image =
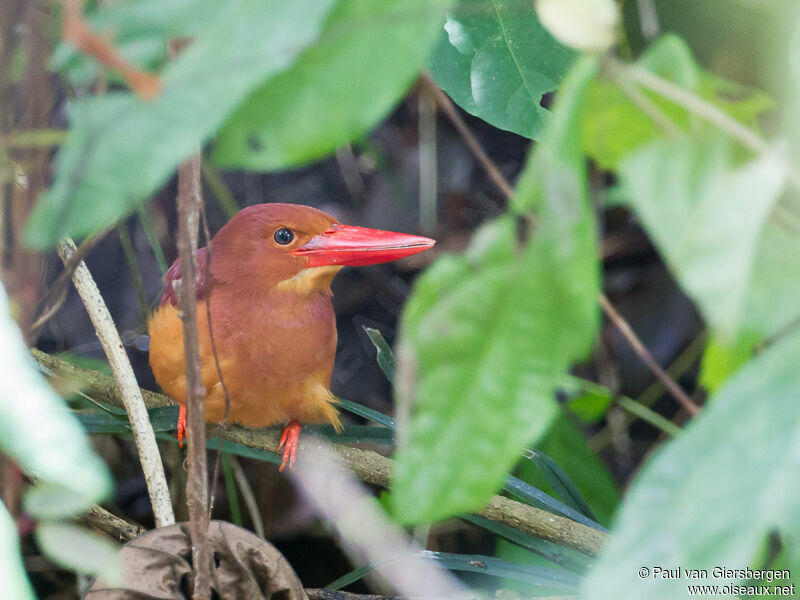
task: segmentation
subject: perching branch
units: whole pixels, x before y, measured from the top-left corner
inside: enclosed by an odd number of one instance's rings
[[[662,382],[673,397],[693,415],[697,413],[699,409],[677,383],[661,368],[630,326],[616,310],[605,295],[601,293],[597,296],[599,304],[614,325],[618,327],[636,354],[658,379]],[[432,90],[437,103],[454,126],[464,139],[470,149],[505,197],[510,200],[513,195],[512,188],[497,166],[486,153],[459,114],[453,102],[435,83],[427,73],[422,75],[422,82]]]
[[[72,280],[86,308],[113,372],[115,383],[119,390],[119,403],[127,411],[147,486],[157,526],[167,526],[175,523],[175,519],[160,454],[142,395],[123,345],[108,309],[85,263],[81,261],[76,267],[72,276]],[[77,250],[72,240],[67,239],[59,242],[58,253],[65,265],[70,264],[70,259]]]
[[[208,506],[208,481],[206,449],[205,408],[205,391],[201,377],[197,320],[196,280],[197,270],[197,249],[201,201],[200,180],[200,157],[199,152],[187,160],[178,170],[178,245],[181,273],[180,284],[177,289],[178,305],[182,321],[186,383],[186,396],[189,464],[186,491],[190,522],[194,576],[193,597],[197,600],[210,600],[211,546],[208,540],[209,513]]]
[[[477,514],[535,536],[579,551],[590,556],[596,555],[606,538],[607,534],[551,513],[499,496],[494,496]],[[99,372],[85,369],[53,356],[37,351],[33,351],[35,359],[58,376],[79,380],[85,385],[84,392],[95,399],[115,405],[120,403],[119,392],[113,379]],[[358,477],[368,483],[385,487],[390,481],[393,461],[375,452],[334,443],[334,448],[348,468]],[[253,430],[231,425],[224,435],[225,439],[254,448],[273,452],[277,450],[279,433],[276,429]],[[172,401],[164,395],[145,391],[143,395],[148,406],[154,407],[173,405]],[[301,445],[314,443],[312,439],[301,440]]]

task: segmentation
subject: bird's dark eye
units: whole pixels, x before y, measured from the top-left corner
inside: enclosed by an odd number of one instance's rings
[[[287,245],[291,243],[294,239],[294,233],[290,229],[286,228],[280,228],[275,232],[274,237],[275,242],[281,245]]]

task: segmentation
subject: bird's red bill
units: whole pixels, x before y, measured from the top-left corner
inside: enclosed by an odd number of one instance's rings
[[[334,265],[361,266],[392,261],[427,250],[435,244],[435,240],[425,237],[401,233],[337,224],[323,233],[315,236],[304,245],[296,250],[292,251],[292,255],[308,257],[307,267]]]

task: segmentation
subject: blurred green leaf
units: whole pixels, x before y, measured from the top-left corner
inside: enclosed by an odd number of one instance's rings
[[[602,168],[615,171],[628,153],[663,135],[664,131],[613,82],[597,78],[587,92],[581,136],[581,147]],[[658,39],[637,61],[637,65],[690,91],[713,104],[744,124],[753,128],[758,127],[758,117],[774,107],[774,102],[763,92],[724,80],[701,68],[695,61],[688,46],[679,36],[667,34]],[[641,90],[642,96],[679,128],[686,129],[698,124],[686,109],[645,90]]]
[[[50,190],[42,197],[29,220],[26,232],[27,242],[45,247],[61,237],[85,235],[132,211],[172,174],[179,163],[200,147],[256,86],[290,66],[302,51],[317,35],[334,0],[297,0],[293,2],[262,2],[258,0],[236,0],[219,4],[224,8],[214,27],[199,33],[177,59],[166,66],[161,77],[163,89],[154,100],[145,101],[129,93],[113,92],[76,101],[70,105],[70,136],[58,155],[55,180]]]
[[[115,49],[130,63],[146,68],[154,68],[166,61],[168,53],[168,42],[173,39],[201,35],[219,24],[219,20],[225,16],[225,4],[212,0],[172,0],[168,3],[158,0],[120,0],[102,6],[102,10],[96,9],[91,3],[86,6],[86,16],[92,30],[112,41]],[[103,70],[94,58],[82,53],[72,43],[64,42],[56,48],[51,59],[51,67],[67,75],[73,85],[90,85],[102,72],[113,81],[121,81],[117,73]]]
[[[80,573],[91,575],[102,575],[104,579],[110,583],[121,583],[121,566],[117,560],[119,545],[113,542],[109,538],[77,525],[58,521],[44,521],[39,523],[36,529],[36,541],[41,551],[49,558],[58,564]]]
[[[0,502],[0,580],[4,597],[17,600],[35,600],[36,597],[27,578],[20,554],[19,537],[16,525],[6,509],[4,504]]]
[[[720,565],[744,567],[750,564],[767,533],[778,530],[796,541],[800,525],[800,490],[796,484],[800,463],[800,405],[796,399],[800,383],[800,336],[796,330],[743,367],[688,426],[683,434],[664,446],[639,474],[616,516],[612,535],[597,564],[584,582],[582,597],[591,600],[646,597],[652,600],[670,600],[686,595],[686,580],[642,579],[635,575],[642,566],[660,565],[710,569]],[[723,586],[729,581],[715,578],[713,584]]]
[[[443,256],[420,278],[403,314],[398,356],[398,394],[408,405],[417,402],[406,439],[398,449],[392,497],[395,514],[403,522],[427,521],[479,507],[497,489],[525,446],[541,437],[558,411],[553,390],[569,365],[589,352],[597,322],[596,298],[598,282],[594,217],[586,198],[585,166],[578,150],[576,122],[582,91],[595,74],[595,64],[588,59],[579,61],[564,86],[548,132],[526,167],[512,205],[518,213],[536,212],[536,224],[528,245],[520,248],[517,241],[517,224],[513,216],[501,217],[478,230],[466,256]]]
[[[8,304],[4,289],[0,288],[0,359],[7,376],[0,378],[0,449],[18,463],[22,469],[42,482],[61,486],[83,500],[83,508],[106,497],[111,488],[111,481],[104,463],[94,454],[80,426],[70,413],[63,400],[56,395],[43,376],[37,371],[16,325],[8,313]]]
[[[549,112],[541,106],[542,96],[556,89],[574,61],[576,53],[556,42],[537,20],[532,0],[461,0],[449,13],[437,47],[429,62],[430,70],[436,82],[463,109],[495,126],[529,138],[538,138]]]
[[[740,335],[731,343],[726,343],[716,337],[711,337],[702,356],[700,378],[700,384],[710,393],[716,392],[753,354],[755,347],[759,340],[759,336],[745,334]]]
[[[76,493],[75,491],[58,484],[44,481],[28,490],[24,498],[24,510],[33,517],[39,519],[51,519],[64,518],[84,512],[88,508],[86,494],[82,492]]]
[[[795,326],[800,318],[800,306],[797,301],[800,296],[800,261],[786,259],[800,255],[800,229],[795,223],[797,216],[785,218],[791,209],[787,210],[785,205],[782,201],[770,220],[764,228],[755,257],[752,272],[752,277],[744,310],[743,332],[754,334],[759,331],[766,337],[773,337]]]
[[[222,166],[255,169],[276,169],[306,163],[332,152],[338,147],[361,136],[386,115],[403,96],[419,72],[435,41],[449,0],[338,0],[317,42],[302,54],[293,66],[258,89],[226,124],[214,146],[213,160]]]
[[[726,138],[718,134],[713,136],[654,141],[625,158],[620,166],[620,176],[629,201],[679,282],[697,304],[709,324],[726,339],[733,340],[742,325],[756,263],[756,255],[763,229],[785,184],[787,171],[778,156],[766,155],[741,166],[736,165],[734,145]]]
[[[612,394],[601,394],[594,392],[586,392],[568,399],[567,404],[569,410],[585,423],[590,424],[596,423],[604,417],[611,403],[612,398]]]

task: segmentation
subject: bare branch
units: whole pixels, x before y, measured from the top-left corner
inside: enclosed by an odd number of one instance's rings
[[[108,360],[120,391],[119,395],[128,414],[132,430],[145,478],[157,526],[167,526],[175,522],[172,506],[160,454],[142,395],[123,345],[108,309],[85,263],[81,261],[76,267],[72,277],[73,282],[86,308]],[[64,263],[68,264],[76,249],[72,240],[67,239],[59,242],[58,253]]]
[[[181,281],[178,290],[178,306],[182,321],[185,364],[189,467],[187,479],[187,505],[189,510],[194,576],[193,597],[197,600],[210,600],[211,547],[208,540],[209,513],[208,508],[208,481],[206,447],[205,410],[205,392],[201,376],[197,319],[196,281],[198,232],[201,200],[200,189],[200,157],[199,152],[181,165],[178,172],[178,244],[181,272]]]
[[[529,506],[501,496],[494,496],[477,514],[494,521],[508,525],[526,533],[575,549],[590,556],[595,556],[606,539],[607,534],[546,511]],[[35,359],[57,375],[82,381],[85,385],[84,392],[96,399],[119,406],[119,393],[112,378],[98,372],[82,368],[54,356],[34,350]],[[334,449],[347,467],[359,478],[367,483],[384,487],[390,483],[393,461],[375,452],[343,445],[335,444]],[[227,440],[258,449],[273,452],[277,450],[280,431],[271,429],[254,430],[230,425],[224,436]],[[152,407],[172,405],[172,401],[164,395],[151,392],[144,392],[145,401]],[[301,440],[301,445],[310,442]]]

